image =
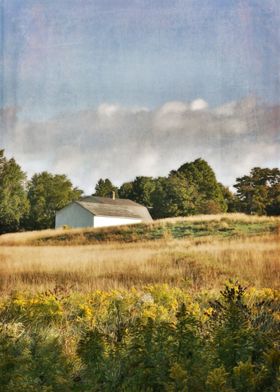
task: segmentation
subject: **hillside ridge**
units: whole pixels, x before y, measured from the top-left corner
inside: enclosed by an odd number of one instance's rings
[[[86,245],[107,242],[119,242],[123,243],[147,241],[152,241],[160,239],[169,238],[179,239],[186,237],[203,237],[207,236],[228,237],[234,237],[278,232],[280,225],[280,218],[274,217],[265,217],[251,216],[236,213],[236,214],[203,215],[186,217],[170,218],[158,220],[151,222],[131,225],[100,228],[86,228],[74,229],[68,228],[55,230],[53,229],[20,233],[11,233],[0,236],[0,245],[6,245],[10,246],[25,245]]]

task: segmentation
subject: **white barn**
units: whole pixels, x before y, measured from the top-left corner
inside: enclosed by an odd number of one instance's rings
[[[68,226],[73,228],[88,227],[102,227],[124,225],[153,221],[147,208],[137,203],[127,199],[118,199],[92,196],[88,196],[80,199],[80,200],[72,202],[60,210],[56,212],[55,227],[59,228],[64,226]]]

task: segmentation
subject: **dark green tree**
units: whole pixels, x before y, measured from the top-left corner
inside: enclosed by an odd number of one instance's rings
[[[213,170],[205,160],[199,158],[192,162],[186,163],[179,168],[178,172],[184,175],[189,185],[195,187],[198,193],[198,197],[195,204],[195,213],[217,213],[226,211],[226,205],[221,188],[218,183],[215,174]]]
[[[155,189],[152,196],[152,203],[153,205],[152,214],[154,218],[159,218],[191,215],[195,213],[195,201],[197,198],[197,193],[195,187],[188,184],[184,175],[180,173],[175,173],[166,178],[162,177],[157,179]]]
[[[153,178],[151,177],[139,176],[138,175],[133,182],[132,195],[132,199],[137,202],[148,207],[152,207],[152,195],[155,189],[155,182]]]
[[[30,211],[25,223],[28,229],[40,229],[53,228],[55,223],[55,212],[65,206],[72,201],[78,199],[82,195],[82,191],[76,188],[74,188],[70,180],[64,175],[56,175],[46,172],[42,172],[42,173],[34,175],[28,185],[28,198],[30,205]]]
[[[278,183],[276,183],[270,187],[268,194],[269,196],[269,202],[266,207],[266,213],[269,215],[280,215],[280,182]]]
[[[280,215],[280,171],[277,167],[273,169],[256,167],[251,170],[250,174],[236,179],[236,183],[234,186],[237,191],[237,196],[239,200],[240,210],[249,214],[256,214],[260,215],[265,214],[276,215]]]
[[[227,187],[220,183],[219,184],[223,197],[227,207],[226,206],[226,211],[231,213],[239,211],[239,201],[236,195]]]
[[[127,199],[133,199],[133,182],[124,182],[119,189],[119,191],[118,193],[120,198]]]
[[[121,198],[125,198],[130,199],[147,207],[152,207],[152,195],[155,189],[155,180],[151,177],[141,176],[137,176],[133,182],[129,182],[125,183],[120,187],[119,194]]]
[[[112,197],[113,192],[115,192],[115,197],[118,197],[118,188],[112,184],[112,182],[107,178],[104,180],[101,178],[96,184],[94,196],[107,197]]]
[[[26,193],[26,176],[14,159],[7,159],[4,155],[4,150],[0,150],[0,233],[16,231],[20,228],[20,224],[23,217],[28,212],[29,206]]]

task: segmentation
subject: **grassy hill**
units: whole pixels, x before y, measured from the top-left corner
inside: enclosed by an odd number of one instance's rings
[[[200,237],[211,236],[224,238],[263,234],[266,233],[274,233],[278,231],[280,226],[280,218],[275,218],[251,216],[247,216],[243,214],[222,214],[218,215],[206,215],[181,218],[173,218],[158,220],[151,223],[145,223],[133,225],[102,228],[70,229],[48,230],[22,233],[8,234],[0,236],[0,245],[18,245],[22,244],[31,245],[84,245],[113,242],[125,243],[149,241],[171,238],[178,239],[188,237]]]
[[[0,236],[0,289],[4,294],[14,289],[37,291],[43,289],[51,289],[57,285],[68,286],[71,290],[88,291],[95,289],[103,289],[141,287],[147,284],[158,284],[165,283],[178,287],[186,287],[195,291],[203,289],[212,290],[217,289],[229,278],[236,279],[252,286],[275,288],[279,287],[280,277],[279,255],[280,250],[279,239],[280,218],[251,217],[240,214],[225,214],[214,216],[200,216],[160,220],[152,223],[99,229],[82,229],[50,230],[12,234]]]

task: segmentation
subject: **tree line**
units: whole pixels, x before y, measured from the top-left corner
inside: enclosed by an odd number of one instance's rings
[[[252,169],[250,174],[236,179],[235,189],[234,193],[217,181],[214,171],[204,159],[197,159],[194,161],[183,164],[178,170],[172,170],[168,176],[155,178],[144,176],[138,176],[132,181],[123,183],[120,187],[115,186],[109,179],[100,179],[95,186],[94,196],[111,197],[114,190],[116,197],[130,199],[148,207],[153,218],[160,218],[201,214],[214,214],[224,212],[244,212],[248,214],[269,215],[280,215],[280,172],[278,168],[270,169],[257,167]],[[66,175],[51,174],[45,171],[33,175],[30,181],[14,158],[9,159],[5,157],[4,150],[0,150],[0,233],[28,230],[35,230],[55,227],[55,212],[83,195],[83,191],[74,186]]]
[[[26,175],[14,158],[7,159],[4,154],[4,150],[0,150],[0,233],[11,232],[22,230],[34,230],[50,228],[54,227],[55,221],[55,212],[72,201],[80,198],[83,192],[79,189],[74,187],[66,175],[55,175],[45,171],[38,174],[34,174],[29,182]]]
[[[145,176],[138,176],[133,181],[124,183],[118,188],[108,179],[100,179],[95,188],[95,196],[111,197],[113,190],[118,197],[130,199],[146,206],[150,209],[153,218],[161,218],[177,216],[185,216],[199,214],[213,214],[225,212],[243,212],[247,214],[266,215],[280,215],[280,171],[277,167],[272,169],[255,167],[251,170],[250,174],[237,178],[234,187],[236,191],[234,192],[217,181],[214,171],[204,159],[197,159],[192,162],[183,164],[178,170],[172,170],[167,177],[154,178]]]

